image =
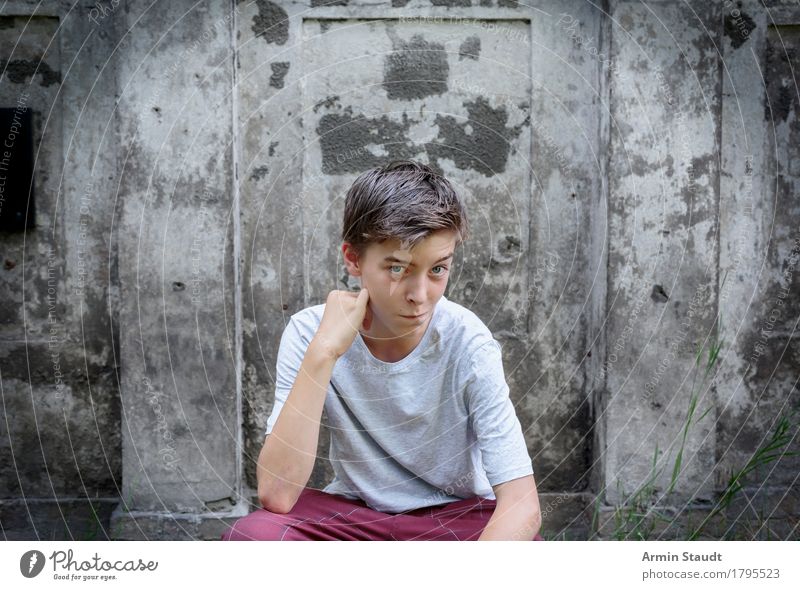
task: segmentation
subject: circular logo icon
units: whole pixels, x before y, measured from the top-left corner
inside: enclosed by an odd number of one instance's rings
[[[43,553],[37,550],[30,550],[23,554],[20,560],[20,570],[23,576],[27,578],[32,578],[37,576],[43,570],[45,563],[45,557]]]

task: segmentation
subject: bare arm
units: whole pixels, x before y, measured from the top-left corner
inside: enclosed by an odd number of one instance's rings
[[[270,434],[266,438],[258,459],[257,469],[258,497],[263,507],[273,512],[286,513],[291,510],[308,481],[314,466],[318,446],[320,423],[328,385],[336,359],[335,355],[322,346],[315,338],[309,345],[292,388]]]
[[[497,502],[492,516],[483,531],[478,540],[531,540],[539,532],[542,521],[537,490],[533,474],[516,479],[493,486]]]
[[[263,507],[273,512],[284,513],[291,511],[308,481],[314,466],[319,438],[320,422],[329,383],[335,363],[349,349],[360,327],[369,328],[373,319],[368,307],[369,296],[365,288],[358,293],[336,290],[329,293],[321,322],[316,334],[308,345],[291,389],[270,433],[266,438],[257,464],[258,497]]]

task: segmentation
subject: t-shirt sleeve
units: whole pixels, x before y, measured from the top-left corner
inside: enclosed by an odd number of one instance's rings
[[[493,486],[530,474],[534,472],[520,423],[509,395],[509,388],[505,379],[502,357],[501,345],[494,339],[474,351],[467,363],[465,399],[471,425],[476,435],[488,481]]]
[[[265,436],[270,434],[292,388],[308,346],[302,337],[294,320],[290,319],[283,332],[279,346],[276,365],[276,375],[275,398],[272,411],[267,421]]]

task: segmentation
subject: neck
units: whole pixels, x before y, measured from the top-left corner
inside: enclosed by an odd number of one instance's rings
[[[386,328],[378,322],[374,321],[369,331],[361,332],[363,340],[372,354],[385,362],[397,362],[412,352],[420,342],[432,318],[432,313],[426,322],[403,336],[398,336],[390,333]]]

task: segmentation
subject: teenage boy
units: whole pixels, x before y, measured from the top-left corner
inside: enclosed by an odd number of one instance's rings
[[[449,181],[424,164],[402,159],[360,174],[346,194],[341,252],[349,275],[360,278],[360,292],[333,290],[325,302],[294,313],[283,332],[277,357],[275,402],[257,464],[258,495],[263,508],[235,522],[222,538],[226,540],[540,540],[541,513],[530,456],[505,381],[500,344],[476,314],[443,296],[451,271],[455,250],[469,234],[465,206]],[[306,487],[315,462],[323,409],[328,419],[333,480],[322,491]]]

